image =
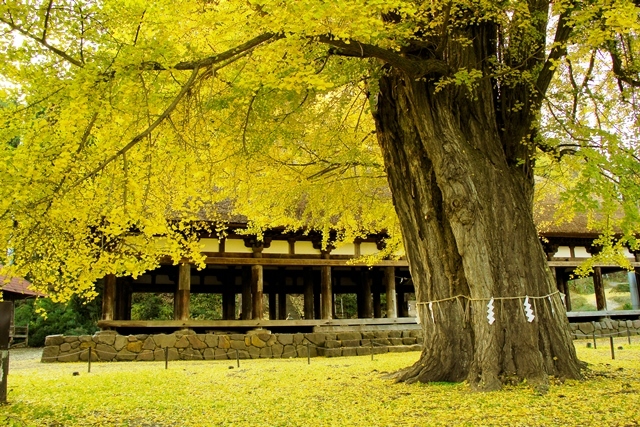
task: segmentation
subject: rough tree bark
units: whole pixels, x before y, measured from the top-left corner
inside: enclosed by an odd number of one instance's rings
[[[468,381],[472,386],[485,390],[499,389],[503,383],[525,379],[544,388],[550,376],[580,378],[580,369],[569,331],[567,318],[538,238],[532,215],[533,181],[530,159],[513,160],[531,131],[530,109],[506,118],[500,111],[505,102],[491,80],[481,81],[473,93],[454,85],[435,91],[434,78],[417,79],[390,65],[382,78],[375,113],[378,140],[384,156],[389,183],[401,225],[425,337],[425,347],[418,363],[397,374],[400,381]],[[478,28],[472,47],[448,52],[449,58],[455,57],[457,65],[476,64],[490,53],[491,37]],[[530,300],[536,315],[534,322],[527,322],[523,307],[524,296],[538,297],[550,294],[550,298]],[[487,305],[490,297],[503,298],[495,301],[495,324],[487,321]],[[426,303],[458,296],[462,297],[433,303],[431,309]]]

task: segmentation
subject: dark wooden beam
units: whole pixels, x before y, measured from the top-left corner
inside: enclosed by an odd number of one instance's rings
[[[251,269],[248,267],[242,267],[242,311],[241,316],[242,320],[247,320],[251,319],[252,315],[252,303],[251,280]]]
[[[374,318],[373,311],[372,286],[373,280],[372,275],[372,271],[365,267],[363,273],[362,290],[361,294],[363,298],[363,318]]]
[[[376,291],[373,291],[373,317],[376,318],[382,318],[381,297],[380,292]]]
[[[269,319],[272,320],[276,320],[277,318],[277,292],[276,292],[274,287],[272,285],[268,291],[269,307]]]
[[[322,319],[333,319],[333,296],[332,287],[331,266],[321,266],[321,315]]]
[[[596,306],[597,310],[606,310],[606,298],[605,296],[603,280],[601,267],[593,267],[593,277],[594,287],[596,299]]]
[[[120,320],[106,321],[99,321],[97,326],[104,327],[126,328],[124,327],[137,328],[155,327],[162,328],[178,328],[237,327],[263,327],[267,328],[270,326],[333,326],[366,325],[394,325],[415,324],[415,318],[397,319],[384,319],[326,319],[310,320],[306,319],[296,320],[262,320],[258,319],[242,320],[192,320],[180,321],[176,320],[170,321],[124,321]]]
[[[184,321],[189,319],[190,312],[189,312],[191,284],[191,264],[180,264],[178,267],[178,286],[175,294],[174,307],[174,319],[177,320]]]
[[[303,279],[304,283],[304,315],[305,319],[314,319],[314,294],[312,272],[311,268],[305,266]]]
[[[252,305],[252,318],[258,320],[263,319],[263,269],[262,265],[251,265],[251,283]]]
[[[115,316],[116,294],[116,276],[112,274],[108,274],[104,279],[103,283],[102,308],[102,313],[101,320],[114,320]]]
[[[396,292],[395,269],[394,267],[384,267],[384,279],[386,295],[386,306],[387,318],[397,318],[398,308]]]
[[[278,319],[282,320],[287,319],[288,315],[286,301],[287,301],[286,278],[286,271],[284,267],[279,267],[276,277],[276,280],[278,288]]]
[[[286,258],[290,255],[282,255],[278,258],[264,257],[260,258],[244,257],[232,257],[208,256],[205,260],[205,264],[222,265],[246,265],[283,266],[353,266],[350,263],[352,257],[345,257],[341,259],[323,259],[319,258],[309,259],[305,259],[298,255],[294,258]],[[408,266],[407,261],[397,260],[381,260],[375,266],[393,266],[404,267]]]
[[[571,301],[567,279],[566,275],[565,268],[561,267],[554,268],[556,283],[558,291],[559,291],[565,295],[564,301],[565,305],[566,311],[571,311]]]

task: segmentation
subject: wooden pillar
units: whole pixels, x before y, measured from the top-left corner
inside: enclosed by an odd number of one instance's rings
[[[124,316],[123,320],[131,320],[132,308],[132,293],[131,286],[128,282],[124,287],[124,294],[125,292],[124,299],[125,304],[124,307]]]
[[[373,294],[373,314],[374,318],[381,318],[382,316],[381,301],[381,296],[379,291],[374,291]]]
[[[251,279],[251,271],[249,267],[242,267],[242,307],[241,320],[250,320],[252,317],[252,302]]]
[[[223,285],[222,302],[223,308],[222,312],[223,316],[223,320],[235,320],[236,306],[235,281],[235,271],[234,267],[229,267],[226,271],[222,272],[219,277]]]
[[[252,306],[252,319],[263,319],[263,265],[252,265],[251,268],[251,284]]]
[[[115,316],[116,292],[116,276],[112,274],[108,274],[104,279],[103,284],[102,311],[102,320],[114,320]]]
[[[278,293],[278,319],[285,320],[288,316],[286,301],[287,297],[286,288],[286,272],[285,268],[279,268],[277,277]]]
[[[224,291],[223,296],[223,320],[235,320],[235,312],[236,308],[235,303],[235,292],[231,289]]]
[[[174,298],[174,320],[189,320],[190,311],[189,313],[190,294],[191,264],[180,264],[178,267],[179,270],[178,275],[178,286]]]
[[[593,278],[596,300],[596,306],[597,310],[607,310],[606,300],[603,281],[602,276],[602,272],[601,267],[593,267]]]
[[[571,300],[567,281],[566,279],[565,268],[561,267],[555,267],[554,272],[555,270],[555,276],[557,288],[559,291],[565,295],[564,299],[566,311],[571,311]]]
[[[276,290],[274,285],[272,284],[269,288],[268,299],[269,297],[269,320],[273,320],[277,319],[277,295]]]
[[[313,277],[314,295],[314,313],[315,319],[322,319],[321,312],[321,271],[320,274],[314,273]]]
[[[399,317],[408,317],[408,309],[407,304],[405,301],[405,292],[397,292],[398,300],[398,311]]]
[[[629,273],[628,277],[629,277],[630,292],[632,308],[635,310],[640,309],[640,267],[635,267],[633,273]],[[636,255],[636,260],[638,257]]]
[[[321,269],[321,315],[322,319],[333,319],[333,302],[332,279],[331,266],[322,266]],[[329,259],[330,256],[328,252],[322,251],[322,259]]]
[[[303,275],[304,289],[304,319],[314,319],[314,291],[312,275],[312,271],[310,267],[305,267]]]
[[[395,267],[385,267],[384,272],[384,279],[386,295],[386,304],[387,318],[397,318],[398,308],[396,293],[395,271]]]
[[[373,300],[371,297],[371,290],[373,282],[373,278],[371,276],[371,269],[365,268],[363,273],[362,290],[362,305],[364,317],[366,319],[371,319],[373,316]]]

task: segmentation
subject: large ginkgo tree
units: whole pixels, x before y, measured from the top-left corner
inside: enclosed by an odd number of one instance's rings
[[[0,88],[0,245],[7,265],[56,298],[94,294],[93,282],[106,274],[136,275],[157,265],[161,254],[201,262],[196,234],[202,228],[223,234],[225,222],[240,214],[249,219],[249,232],[258,234],[274,226],[323,232],[325,245],[383,230],[389,235],[385,255],[391,255],[403,244],[410,266],[426,343],[420,361],[397,376],[406,381],[466,381],[485,391],[523,378],[544,388],[550,376],[580,378],[580,371],[561,303],[533,221],[534,182],[553,182],[553,197],[587,213],[594,226],[601,225],[603,253],[613,256],[622,244],[637,250],[639,182],[638,113],[640,9],[637,0],[544,1],[435,0],[429,1],[375,0],[323,1],[228,0],[3,1],[0,7]]]

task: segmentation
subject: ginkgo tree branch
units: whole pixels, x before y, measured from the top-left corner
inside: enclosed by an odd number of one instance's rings
[[[397,54],[392,51],[372,45],[352,40],[340,40],[331,35],[322,35],[312,38],[321,43],[329,45],[339,49],[336,53],[346,56],[365,58],[375,58],[379,59],[385,63],[400,69],[413,77],[421,77],[428,74],[445,75],[449,74],[451,70],[448,64],[444,61],[437,59],[431,59],[413,60]]]
[[[154,61],[149,61],[141,63],[141,69],[160,71],[164,71],[169,69],[182,70],[192,70],[198,68],[204,68],[231,59],[239,54],[247,52],[264,43],[270,41],[274,41],[282,38],[285,36],[272,33],[264,33],[244,43],[233,48],[218,54],[191,61],[183,61],[171,66],[166,66]]]
[[[49,0],[47,7],[46,13],[44,19],[43,30],[41,39],[44,41],[46,40],[49,22],[51,11],[53,4],[53,0]]]
[[[632,74],[625,70],[622,60],[620,57],[616,41],[612,40],[607,43],[607,49],[609,53],[611,58],[612,70],[614,74],[618,80],[626,83],[634,87],[640,87],[640,79],[634,78]]]
[[[0,22],[3,23],[13,30],[17,31],[26,37],[31,39],[38,43],[44,47],[67,61],[72,64],[79,67],[83,67],[84,65],[81,61],[74,58],[67,53],[60,49],[54,46],[47,42],[46,38],[46,31],[43,32],[43,36],[39,37],[31,33],[23,28],[8,20],[0,16]]]
[[[109,157],[89,172],[84,175],[79,179],[75,181],[72,187],[90,178],[94,177],[113,161],[130,150],[141,141],[152,133],[175,109],[184,96],[193,86],[199,73],[199,68],[195,68],[187,81],[183,85],[180,91],[175,97],[172,102],[154,122],[143,131],[137,135],[128,143],[114,154]]]
[[[569,22],[574,5],[573,1],[559,16],[552,48],[539,74],[536,82],[536,86],[538,93],[536,102],[541,102],[551,82],[557,67],[557,62],[567,54],[567,49],[566,44],[573,30],[573,25]]]

